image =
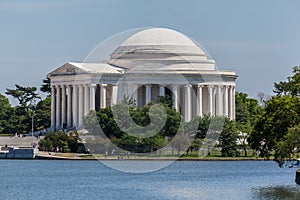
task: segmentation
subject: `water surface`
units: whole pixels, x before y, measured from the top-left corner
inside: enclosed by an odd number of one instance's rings
[[[295,169],[283,168],[279,168],[275,162],[269,161],[178,161],[161,170],[149,173],[141,174],[134,174],[121,172],[111,169],[96,161],[74,161],[52,160],[0,160],[0,176],[1,180],[0,195],[0,199],[63,199],[67,200],[88,199],[126,199],[130,200],[163,199],[244,199],[272,199],[272,194],[277,192],[281,195],[285,193],[299,192],[299,188],[295,183]],[[111,161],[114,162],[131,162],[133,166],[140,162],[149,165],[164,161]],[[296,196],[291,194],[288,199],[292,199]]]

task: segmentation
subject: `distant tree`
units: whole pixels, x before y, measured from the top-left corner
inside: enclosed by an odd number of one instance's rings
[[[173,138],[170,143],[170,144],[172,148],[177,150],[177,156],[180,156],[181,151],[187,151],[189,147],[189,146],[192,142],[193,138],[187,134],[182,132],[180,133],[179,133],[174,137]]]
[[[285,95],[289,94],[293,96],[300,96],[300,66],[297,66],[293,67],[293,75],[288,77],[286,82],[284,82],[274,83],[274,93],[279,94]]]
[[[14,110],[11,106],[8,99],[4,95],[0,94],[0,134],[5,133],[14,133],[13,126],[13,121],[14,121],[16,116],[15,115]]]
[[[62,149],[62,152],[72,152],[76,153],[81,151],[83,146],[82,143],[81,143],[77,132],[72,132],[68,135],[62,132],[51,132],[46,135],[45,138],[40,140],[39,145],[41,149],[42,150],[51,151],[51,147]]]
[[[194,138],[188,149],[187,150],[187,155],[190,153],[188,152],[199,151],[203,143],[203,139],[197,138],[195,140]]]
[[[242,124],[246,124],[249,123],[252,125],[254,125],[257,118],[257,116],[261,115],[262,111],[262,109],[259,105],[257,100],[255,99],[249,98],[247,94],[246,93],[236,92],[236,121]]]
[[[109,138],[119,138],[124,134],[119,127],[116,122],[113,115],[111,107],[109,107],[102,109],[96,113],[99,125],[103,131],[104,134]],[[98,133],[99,135],[99,132]]]
[[[300,124],[297,125],[291,128],[289,128],[287,133],[284,137],[283,140],[279,141],[276,145],[275,153],[275,157],[274,160],[278,162],[280,167],[281,166],[283,165],[285,161],[289,161],[295,158],[299,158],[300,148]]]
[[[259,103],[261,106],[264,106],[264,102],[268,100],[268,98],[269,100],[271,96],[263,92],[259,92],[257,95]]]
[[[41,130],[50,127],[51,123],[50,118],[51,120],[51,99],[50,97],[46,97],[46,98],[38,102],[35,108],[35,114],[34,112],[35,117],[35,121],[34,126],[35,124],[35,130]]]
[[[40,90],[41,91],[48,94],[47,95],[47,96],[51,96],[51,87],[50,82],[51,82],[49,77],[45,77],[47,78],[43,79],[43,84],[41,85]]]
[[[124,150],[137,153],[150,153],[155,151],[165,146],[166,144],[166,142],[162,136],[158,135],[153,136],[148,138],[140,138],[136,137],[126,134],[125,134],[119,139],[114,139],[112,142],[116,145],[123,150]]]
[[[159,96],[158,99],[158,103],[159,103],[166,106],[167,107],[172,108],[173,104],[173,102],[172,97],[171,97],[167,95],[165,96]]]
[[[211,121],[211,117],[209,116],[205,116],[201,118],[199,118],[199,121],[197,133],[195,138],[197,138],[204,139],[206,135],[209,128],[210,123]]]
[[[258,101],[255,99],[249,98],[247,94],[245,93],[237,92],[236,95],[236,121],[235,125],[238,133],[237,138],[239,142],[240,146],[239,147],[243,149],[245,153],[245,156],[247,156],[247,148],[249,148],[248,142],[248,138],[251,133],[252,133],[257,120],[262,113],[263,111],[263,107],[259,105]],[[261,93],[262,102],[263,102],[265,98],[265,94]]]
[[[160,131],[160,134],[164,136],[172,137],[176,135],[178,133],[181,120],[181,115],[174,109],[173,109],[167,105],[169,104],[163,104],[165,109],[165,111],[167,115],[166,122],[164,126]]]
[[[254,149],[259,151],[262,157],[269,157],[274,149],[276,148],[276,144],[284,138],[287,133],[289,128],[291,128],[300,123],[300,99],[297,97],[293,97],[289,95],[284,96],[278,95],[279,96],[274,96],[268,101],[266,103],[263,114],[259,117],[255,125],[253,133],[249,137],[250,146]]]
[[[238,134],[235,126],[235,122],[228,119],[227,120],[226,118],[225,123],[219,138],[219,145],[221,148],[221,155],[224,157],[230,157],[237,156],[237,145],[236,143]]]
[[[39,149],[42,151],[53,151],[53,145],[51,141],[52,140],[48,140],[42,139],[41,141],[40,139],[39,145]]]
[[[36,93],[37,89],[36,87],[24,87],[17,84],[14,86],[17,88],[13,89],[6,89],[6,94],[11,96],[15,98],[19,101],[19,106],[24,107],[28,107],[29,104],[33,101],[40,98],[37,92]]]
[[[19,103],[16,107],[15,105],[14,112],[16,117],[13,122],[14,130],[15,132],[20,133],[27,133],[31,131],[32,115],[33,117],[36,107],[36,103],[35,105],[36,100],[40,98],[36,91],[37,91],[37,87],[24,87],[16,84],[15,87],[17,88],[13,89],[6,89],[6,94],[11,96],[17,99]]]

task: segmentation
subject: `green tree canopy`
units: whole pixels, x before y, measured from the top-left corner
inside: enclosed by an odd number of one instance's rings
[[[79,136],[77,132],[70,132],[69,135],[66,134],[62,132],[51,132],[46,135],[44,139],[40,140],[39,145],[40,145],[40,149],[46,151],[52,151],[52,147],[56,148],[57,147],[63,152],[75,152],[73,153],[79,152],[83,152],[84,150],[82,143],[81,144]]]
[[[48,98],[51,94],[51,91],[50,78],[46,77],[48,78],[43,79],[43,83],[40,88],[40,92],[41,91],[45,93],[47,93]]]
[[[240,92],[236,92],[235,99],[236,97],[236,120],[238,123],[245,124],[249,123],[252,125],[254,125],[257,118],[262,112],[262,108],[259,105],[258,101],[255,99],[249,98],[247,94],[245,93]]]
[[[296,66],[294,67],[293,68],[293,75],[287,78],[288,80],[284,82],[274,83],[274,93],[278,94],[282,94],[285,95],[289,94],[293,96],[300,96],[300,66]]]
[[[250,135],[249,141],[252,148],[260,151],[261,155],[268,157],[275,148],[277,143],[283,139],[287,133],[289,128],[291,128],[300,123],[300,115],[299,117],[300,109],[300,101],[298,97],[293,97],[289,95],[283,96],[279,95],[277,96],[273,96],[270,100],[266,102],[262,116],[258,120],[254,128],[254,132]]]
[[[237,145],[236,143],[238,134],[235,126],[235,122],[230,120],[226,118],[225,121],[225,123],[219,138],[219,145],[221,148],[221,155],[225,157],[232,157],[237,155]]]
[[[299,158],[300,148],[300,124],[297,125],[291,128],[289,128],[287,133],[282,140],[278,142],[276,146],[275,157],[275,161],[277,161],[278,162],[280,166],[287,160],[291,160],[296,157]]]
[[[17,88],[13,89],[6,89],[6,94],[11,96],[15,98],[19,101],[19,106],[26,107],[34,100],[40,98],[36,91],[37,91],[37,88],[35,87],[24,87],[17,84],[14,86]]]
[[[35,119],[35,130],[40,130],[45,129],[51,126],[50,122],[51,124],[50,118],[51,120],[51,99],[50,97],[46,97],[46,98],[38,102],[35,109],[35,115],[34,113]]]
[[[10,103],[9,102],[8,97],[7,99],[4,95],[0,94],[0,134],[5,133],[12,133],[13,129],[13,121],[15,117],[14,109],[12,108]]]

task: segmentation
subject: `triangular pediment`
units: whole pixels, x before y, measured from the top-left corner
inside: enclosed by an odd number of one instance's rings
[[[73,63],[69,62],[65,64],[48,74],[48,76],[52,76],[65,75],[74,75],[79,74],[88,73],[88,71],[84,70],[79,63]]]

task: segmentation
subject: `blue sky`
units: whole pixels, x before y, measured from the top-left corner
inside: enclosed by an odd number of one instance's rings
[[[189,1],[167,0],[153,0],[149,1],[135,0],[75,0],[71,1],[63,0],[25,1],[4,0],[0,2],[0,67],[1,71],[0,78],[0,93],[4,94],[6,88],[13,88],[15,83],[27,86],[40,86],[43,78],[54,69],[69,61],[82,61],[93,48],[102,41],[114,34],[130,29],[142,27],[166,27],[180,31],[198,42],[208,51],[220,69],[236,71],[239,76],[237,82],[237,90],[248,93],[252,97],[256,97],[258,92],[272,93],[273,83],[283,80],[290,74],[293,66],[300,64],[300,1],[294,0],[254,0],[250,1],[230,0]]]

